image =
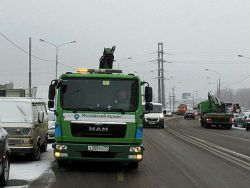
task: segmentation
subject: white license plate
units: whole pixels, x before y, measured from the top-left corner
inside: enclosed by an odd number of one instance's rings
[[[109,151],[109,146],[88,146],[88,151],[94,151],[107,152]]]

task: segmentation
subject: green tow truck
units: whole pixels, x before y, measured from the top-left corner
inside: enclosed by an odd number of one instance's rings
[[[142,143],[143,137],[143,127],[142,120],[143,116],[142,105],[142,86],[146,84],[144,95],[147,110],[152,109],[152,89],[146,82],[142,82],[139,77],[132,74],[122,74],[121,70],[112,70],[113,56],[114,49],[106,48],[100,61],[100,65],[99,69],[80,69],[75,73],[68,73],[62,74],[58,80],[52,80],[49,90],[49,98],[48,105],[50,109],[54,108],[56,117],[55,130],[54,157],[56,158],[59,167],[67,165],[69,161],[108,161],[125,162],[132,168],[138,168],[138,164],[142,160],[144,148]]]
[[[222,127],[227,129],[231,129],[232,128],[233,120],[233,116],[231,113],[227,113],[226,111],[225,104],[218,99],[218,98],[214,96],[210,93],[208,93],[208,100],[202,101],[198,106],[200,110],[200,123],[202,127],[207,128],[211,128],[211,126]]]

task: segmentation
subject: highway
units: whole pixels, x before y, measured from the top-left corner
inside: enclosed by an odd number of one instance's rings
[[[232,188],[237,187],[246,188],[250,186],[250,132],[240,130],[208,129],[201,128],[198,120],[184,120],[182,115],[174,118],[165,122],[165,129],[150,128],[144,129],[144,145],[146,149],[144,155],[143,161],[140,165],[138,170],[129,170],[125,165],[110,163],[72,163],[69,167],[59,169],[55,161],[53,162],[52,169],[55,176],[54,182],[51,183],[50,187],[89,187],[94,188],[100,187],[104,188],[117,187],[149,187],[147,188],[156,187],[162,188],[167,187],[176,187],[191,188],[195,187]],[[39,185],[38,181],[35,185]]]

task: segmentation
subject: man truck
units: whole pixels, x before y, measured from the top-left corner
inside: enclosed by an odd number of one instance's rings
[[[112,69],[112,65],[113,61],[112,56],[113,51],[109,49],[105,49],[104,57],[101,58],[100,69],[78,69],[76,73],[69,72],[61,75],[59,79],[52,81],[49,90],[49,100],[48,105],[51,110],[53,107],[56,116],[55,125],[55,143],[53,144],[54,154],[59,167],[67,165],[69,161],[108,161],[125,162],[132,168],[138,168],[138,164],[142,160],[144,148],[142,143],[143,135],[143,126],[142,121],[143,117],[141,93],[142,86],[146,82],[142,82],[139,77],[132,74],[122,74],[122,70],[116,70]],[[144,92],[147,110],[152,109],[152,88],[147,84]],[[123,90],[126,94],[121,96],[127,98],[121,105],[120,100],[121,95],[116,95]]]
[[[233,128],[232,127],[233,121],[233,116],[231,113],[227,113],[226,110],[225,103],[221,102],[218,98],[214,96],[210,93],[208,93],[208,100],[202,101],[198,106],[200,110],[200,122],[202,127],[209,128],[212,126],[223,127],[229,129]]]

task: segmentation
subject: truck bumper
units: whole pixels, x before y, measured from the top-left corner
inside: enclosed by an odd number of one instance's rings
[[[218,126],[225,127],[231,127],[232,126],[232,122],[208,122],[207,125],[211,126],[215,126],[220,127]]]
[[[24,154],[33,153],[34,152],[34,148],[32,147],[10,147],[10,153],[14,155],[15,154]]]
[[[162,118],[157,121],[145,121],[144,119],[143,124],[143,126],[146,127],[157,127],[161,126],[159,127],[164,126],[164,119]]]
[[[109,161],[126,162],[141,161],[143,157],[143,152],[144,148],[143,145],[122,145],[100,144],[96,144],[94,143],[86,144],[64,143],[55,143],[51,146],[54,148],[54,157],[58,160],[79,161]],[[131,147],[134,147],[133,151],[131,151]]]

